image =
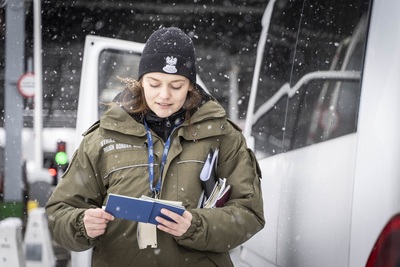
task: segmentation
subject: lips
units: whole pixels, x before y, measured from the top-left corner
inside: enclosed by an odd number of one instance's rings
[[[172,104],[162,103],[158,103],[156,104],[162,107],[168,107],[172,106]]]

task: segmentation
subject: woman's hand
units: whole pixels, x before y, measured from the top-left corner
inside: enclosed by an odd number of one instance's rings
[[[89,237],[94,238],[101,235],[105,233],[107,226],[108,222],[114,220],[113,216],[102,209],[98,208],[94,209],[89,209],[85,211],[83,219],[84,225],[86,232]]]
[[[158,216],[157,218],[156,216],[156,221],[160,223],[157,227],[159,229],[167,233],[171,234],[175,236],[182,236],[189,228],[191,224],[192,218],[192,214],[186,210],[181,217],[179,214],[178,214],[163,208],[162,210],[161,208],[161,213],[167,216],[173,220],[176,222],[174,222],[170,221]]]

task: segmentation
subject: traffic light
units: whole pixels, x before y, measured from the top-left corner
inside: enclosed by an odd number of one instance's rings
[[[57,168],[52,166],[49,168],[48,167],[48,171],[50,175],[50,176],[55,177],[57,176]]]
[[[57,144],[57,150],[54,158],[57,165],[61,168],[65,167],[66,168],[68,164],[68,156],[66,152],[66,142],[62,141],[58,141]],[[65,172],[65,169],[64,170]]]
[[[66,142],[62,141],[58,141],[57,143],[57,147],[56,151],[52,155],[49,161],[48,167],[48,171],[50,175],[53,179],[53,183],[51,184],[55,185],[58,183],[59,179],[63,173],[64,172],[65,172],[68,166],[68,156],[66,152]]]
[[[58,181],[58,168],[56,163],[55,162],[54,157],[50,158],[51,159],[46,160],[48,165],[48,167],[47,165],[49,175],[52,177],[52,185],[57,185]]]

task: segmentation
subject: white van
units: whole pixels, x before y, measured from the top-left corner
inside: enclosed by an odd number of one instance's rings
[[[396,0],[339,0],[333,1],[269,0],[262,22],[263,25],[244,131],[249,143],[257,154],[263,175],[262,183],[266,224],[264,229],[235,251],[235,266],[267,267],[272,266],[376,267],[398,266],[400,262],[400,166],[400,106],[397,102],[400,98],[400,2]],[[127,77],[135,74],[143,44],[88,35],[85,47],[78,109],[76,145],[80,142],[82,133],[102,114],[97,102],[110,101],[119,85],[116,76]]]
[[[258,48],[258,54],[246,122],[245,133],[258,156],[263,175],[262,184],[266,225],[262,231],[242,246],[240,256],[240,266],[322,266],[327,267],[400,266],[400,104],[400,18],[399,14],[400,4],[399,0],[382,0],[298,1],[270,0],[263,18],[264,29]]]

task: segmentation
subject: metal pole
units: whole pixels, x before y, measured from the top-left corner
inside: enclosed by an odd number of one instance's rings
[[[25,17],[24,0],[9,0],[6,9],[5,60],[5,130],[6,134],[5,153],[5,161],[4,202],[7,203],[21,204],[22,208],[22,158],[21,145],[22,141],[21,134],[23,126],[23,115],[22,117],[23,103],[22,98],[17,89],[17,83],[24,70]]]
[[[238,105],[239,97],[238,75],[240,68],[236,63],[236,60],[232,60],[231,65],[231,69],[229,72],[230,81],[229,108],[229,115],[230,119],[236,123],[240,122],[239,121],[239,103]],[[236,59],[236,57],[233,58]]]
[[[262,61],[266,42],[273,10],[276,0],[270,0],[264,12],[262,19],[262,29],[259,42],[257,49],[257,53],[254,74],[253,72],[253,77],[252,84],[249,101],[246,118],[244,130],[244,135],[249,141],[251,138],[251,131],[253,124],[253,115],[255,107],[255,103],[258,86],[260,69],[261,69]]]
[[[43,164],[42,137],[43,121],[42,117],[43,101],[42,94],[43,96],[42,83],[42,53],[41,14],[41,0],[34,0],[34,62],[35,84],[34,107],[34,122],[35,144],[35,169],[39,174]]]

